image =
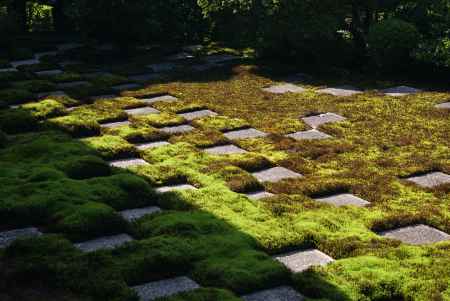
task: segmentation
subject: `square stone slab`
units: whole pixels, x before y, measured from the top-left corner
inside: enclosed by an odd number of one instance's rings
[[[328,88],[317,90],[316,92],[320,94],[328,94],[340,97],[345,96],[351,96],[353,95],[362,93],[362,91],[353,86],[349,86],[345,85],[347,86],[343,86]]]
[[[370,204],[370,202],[369,202],[351,194],[339,194],[330,196],[327,197],[317,198],[314,200],[321,202],[334,205],[340,207],[338,206],[343,206],[352,205],[362,207]]]
[[[275,85],[265,88],[262,89],[263,91],[276,94],[282,94],[290,92],[291,93],[301,93],[305,91],[305,89],[301,87],[299,87],[295,85],[290,83],[285,83],[287,84],[281,84]]]
[[[4,248],[8,246],[16,240],[18,239],[35,237],[38,236],[42,235],[42,234],[37,228],[33,227],[28,227],[30,228],[17,229],[1,232],[0,233],[0,248]]]
[[[0,68],[0,73],[5,72],[15,72],[19,71],[15,68],[2,68],[1,70]]]
[[[292,288],[288,286],[281,286],[271,289],[265,290],[258,292],[242,296],[241,298],[245,301],[303,301],[304,297],[299,293]]]
[[[43,52],[37,53],[35,54],[35,58],[40,60],[42,57],[47,56],[55,56],[59,53],[56,51],[46,51],[48,52]]]
[[[196,190],[197,188],[189,184],[179,184],[181,185],[177,185],[165,186],[157,188],[156,191],[159,193],[164,193],[172,191],[187,190]]]
[[[290,270],[294,273],[302,272],[313,266],[323,266],[334,261],[334,259],[320,251],[316,249],[311,249],[309,250],[293,252],[276,256],[274,258],[286,266]]]
[[[63,73],[63,71],[58,69],[54,69],[56,70],[47,70],[35,72],[36,75],[39,76],[53,76],[58,75]]]
[[[33,59],[24,60],[14,61],[10,62],[10,66],[11,65],[15,68],[20,67],[18,66],[31,65],[39,64],[41,62],[37,59],[35,58]]]
[[[137,144],[136,147],[139,150],[143,150],[155,148],[167,145],[171,144],[170,143],[166,141],[156,141],[158,142],[153,142]]]
[[[185,113],[180,114],[178,115],[189,121],[199,118],[211,116],[217,116],[218,114],[210,110],[198,110],[200,111],[196,111]]]
[[[173,102],[178,101],[178,98],[175,97],[170,95],[164,95],[160,96],[148,98],[145,98],[139,99],[143,102],[148,104],[152,104],[156,102]]]
[[[217,64],[232,61],[237,59],[240,57],[233,55],[223,54],[219,54],[217,55],[211,55],[204,58],[205,61],[212,64]]]
[[[118,235],[103,237],[96,239],[80,243],[75,244],[75,247],[79,249],[84,252],[91,252],[99,250],[104,250],[113,249],[133,240],[133,238],[127,234],[120,234]]]
[[[225,137],[231,140],[246,139],[253,138],[266,137],[268,134],[250,127],[249,129],[245,129],[233,131],[231,131],[224,133]]]
[[[416,93],[422,92],[422,90],[411,87],[405,86],[397,86],[399,87],[395,87],[382,90],[383,93],[390,96],[403,96]]]
[[[70,107],[68,107],[67,106],[66,111],[68,111],[70,112],[75,110],[82,107],[80,106],[74,106]]]
[[[114,90],[120,92],[120,91],[131,90],[135,90],[141,88],[141,85],[132,83],[128,84],[117,85],[112,87],[110,87]]]
[[[441,185],[450,183],[450,175],[448,175],[442,172],[434,172],[423,175],[407,178],[406,180],[414,183],[422,187],[428,188],[432,188]]]
[[[431,227],[423,224],[411,226],[385,231],[380,233],[382,236],[402,241],[403,243],[415,245],[431,244],[447,240],[450,240],[450,235],[437,229]]]
[[[298,132],[286,135],[288,136],[286,137],[290,137],[296,140],[315,140],[328,139],[333,137],[329,135],[314,129],[313,130],[303,131]]]
[[[128,121],[119,121],[121,122],[116,122],[106,123],[99,125],[103,128],[115,128],[117,127],[130,125],[130,122]]]
[[[161,131],[168,134],[177,134],[189,132],[195,129],[193,127],[189,125],[179,125],[181,126],[164,127],[159,130]]]
[[[114,167],[123,168],[127,168],[133,166],[148,165],[149,163],[142,159],[122,159],[124,160],[119,160],[111,161],[109,164]]]
[[[156,73],[152,73],[148,74],[142,74],[129,76],[128,78],[131,80],[139,82],[145,82],[161,78],[161,75]]]
[[[238,147],[234,145],[225,145],[223,146],[218,146],[204,149],[204,151],[208,153],[208,154],[217,155],[237,154],[243,153],[247,153],[247,151]]]
[[[159,207],[155,206],[151,206],[149,207],[141,208],[125,210],[118,213],[124,218],[124,219],[130,222],[134,221],[148,215],[163,211]]]
[[[37,98],[41,98],[55,96],[69,96],[63,91],[58,90],[58,91],[45,92],[39,93],[37,94]]]
[[[450,109],[450,102],[446,102],[446,103],[437,104],[435,107],[439,109]]]
[[[129,109],[124,111],[129,115],[134,116],[153,114],[158,114],[161,112],[151,107],[140,107],[142,108]]]
[[[255,192],[247,193],[246,195],[249,199],[256,200],[258,200],[274,196],[274,194],[264,191],[257,191],[259,192]]]
[[[147,68],[149,68],[153,70],[153,71],[157,73],[160,72],[167,72],[172,70],[176,68],[177,65],[173,63],[155,63],[157,64],[153,64],[147,65]]]
[[[194,290],[200,287],[196,282],[187,277],[183,276],[184,277],[179,277],[152,282],[145,284],[137,286],[131,288],[136,292],[140,299],[140,301],[149,301],[164,297],[168,297],[176,294],[189,291]]]
[[[61,83],[57,84],[57,88],[60,89],[65,89],[77,87],[82,86],[87,86],[92,85],[89,82],[85,81],[75,81],[73,82],[69,82]]]
[[[321,125],[328,123],[333,123],[341,121],[346,120],[346,118],[341,116],[334,113],[323,113],[325,114],[321,114],[302,118],[303,121],[311,127],[315,129]]]
[[[253,173],[252,174],[258,181],[263,182],[270,182],[274,183],[286,179],[298,178],[302,178],[304,176],[300,174],[292,171],[283,167],[274,167],[269,169]]]

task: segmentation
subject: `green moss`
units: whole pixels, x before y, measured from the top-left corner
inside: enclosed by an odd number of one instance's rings
[[[76,137],[91,136],[100,134],[100,127],[99,123],[94,120],[87,118],[83,118],[82,116],[72,115],[54,118],[48,120],[48,127],[55,128],[59,129]]]
[[[58,64],[41,62],[41,63],[29,65],[26,65],[18,66],[17,69],[23,72],[37,72],[41,71],[58,69],[60,68]]]
[[[17,89],[20,89],[27,90],[34,93],[45,92],[49,91],[54,90],[56,89],[56,85],[50,81],[44,80],[28,80],[26,81],[22,81],[14,82],[12,86]]]
[[[6,72],[0,72],[0,82],[7,82],[18,81],[27,79],[27,78],[26,74],[21,72],[15,71],[10,71]]]
[[[121,126],[119,127],[105,129],[105,133],[109,135],[115,135],[120,137],[132,143],[139,143],[157,141],[164,140],[168,138],[168,134],[160,131],[150,126],[143,126],[139,127],[129,126]]]
[[[83,76],[77,73],[69,72],[65,72],[60,74],[52,76],[51,78],[53,82],[60,83],[69,82],[80,81],[84,79]]]
[[[199,103],[194,103],[186,101],[178,101],[176,102],[158,102],[153,105],[155,108],[161,111],[176,113],[185,113],[200,110],[208,108],[204,105]]]
[[[122,138],[116,136],[108,135],[102,135],[104,136],[86,138],[82,139],[82,143],[84,143],[90,148],[94,149],[100,153],[103,158],[107,159],[128,158],[133,156],[137,152],[134,146]]]
[[[184,118],[172,113],[162,113],[158,114],[153,114],[142,116],[135,116],[131,118],[133,124],[135,124],[138,126],[148,126],[148,125],[156,127],[161,127],[181,125],[181,124],[186,123],[185,122]]]
[[[1,129],[0,132],[0,148],[5,147],[8,141],[8,137],[7,137],[6,133],[4,133]]]
[[[30,131],[38,129],[38,120],[34,117],[28,112],[24,110],[20,109],[12,109],[14,110],[0,111],[0,127],[6,132],[12,134]]]
[[[123,120],[127,119],[127,114],[122,109],[109,106],[101,106],[93,104],[91,105],[87,105],[77,108],[70,112],[70,116],[74,118],[86,119],[96,121],[100,123],[104,123],[116,121]]]
[[[208,117],[197,119],[192,122],[194,126],[209,130],[226,131],[236,130],[248,127],[249,126],[248,122],[242,119],[236,118],[230,118],[226,116],[214,116],[212,117]]]
[[[20,108],[28,112],[32,116],[40,120],[58,116],[65,114],[65,107],[57,101],[51,99],[47,99],[34,103],[28,103],[21,106]]]
[[[236,296],[228,291],[220,289],[206,288],[201,288],[191,292],[183,293],[177,296],[161,299],[167,301],[213,301],[217,300],[226,301],[237,301],[242,300]]]
[[[254,191],[263,190],[264,188],[252,175],[245,171],[237,167],[224,164],[219,164],[210,166],[204,171],[210,173],[226,182],[228,187],[233,191],[238,192],[249,192]]]
[[[23,103],[33,98],[33,94],[30,91],[22,89],[2,89],[4,90],[0,90],[0,97],[1,101],[5,102],[12,105],[13,104]]]
[[[97,177],[107,176],[111,174],[111,169],[109,165],[104,161],[97,157],[93,156],[84,156],[80,157],[77,157],[69,161],[64,165],[63,169],[67,175],[71,178],[76,179],[84,179],[88,178]]]
[[[208,130],[204,131],[195,130],[190,132],[183,134],[171,137],[168,141],[172,143],[183,142],[189,143],[198,147],[203,148],[227,144],[229,143],[228,139],[223,136],[220,132],[212,130]]]

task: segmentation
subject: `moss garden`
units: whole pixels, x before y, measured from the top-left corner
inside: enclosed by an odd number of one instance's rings
[[[302,70],[291,65],[256,59],[251,50],[223,48],[211,43],[180,54],[182,47],[158,47],[136,51],[129,59],[118,58],[106,47],[47,44],[43,48],[34,41],[27,57],[5,59],[0,76],[0,300],[153,300],[180,301],[295,300],[351,301],[414,300],[433,301],[450,300],[450,113],[448,88],[405,79],[376,76],[368,77],[333,69],[324,71]],[[85,60],[89,57],[101,57],[103,61]]]

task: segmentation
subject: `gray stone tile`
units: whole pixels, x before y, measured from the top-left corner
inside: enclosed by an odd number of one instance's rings
[[[157,79],[160,79],[162,76],[160,74],[156,73],[152,73],[148,74],[142,74],[129,76],[128,78],[131,80],[139,82],[145,82]]]
[[[130,222],[134,221],[143,217],[147,215],[149,215],[163,211],[159,207],[155,206],[149,206],[151,207],[140,208],[125,210],[124,210],[118,213],[124,218],[124,219]]]
[[[437,104],[435,107],[439,109],[450,109],[450,102],[444,102],[446,103]]]
[[[2,68],[0,69],[0,73],[5,72],[15,72],[19,71],[15,68],[11,67],[12,68]]]
[[[382,90],[383,93],[390,96],[403,96],[416,93],[422,92],[422,90],[411,87],[405,86],[397,86],[399,87],[395,87]]]
[[[210,110],[198,110],[200,111],[195,111],[186,113],[182,113],[178,115],[189,121],[199,118],[211,116],[217,116],[218,114]]]
[[[10,62],[10,65],[15,68],[19,67],[20,66],[29,65],[33,65],[38,64],[41,62],[37,59],[35,58],[33,59],[24,60],[14,61]]]
[[[118,234],[120,235],[109,236],[75,244],[75,247],[79,249],[84,252],[91,252],[99,250],[103,250],[114,249],[124,244],[133,240],[133,238],[127,234]]]
[[[225,137],[231,140],[235,140],[244,139],[255,138],[266,137],[268,134],[250,127],[249,129],[246,129],[231,131],[224,133]]]
[[[247,193],[246,195],[249,199],[256,200],[258,200],[274,196],[274,194],[264,191],[257,191],[259,192],[255,192]]]
[[[90,99],[94,101],[96,100],[105,99],[112,99],[118,97],[117,95],[112,94],[108,94],[106,95],[101,95],[91,96]]]
[[[126,168],[134,166],[146,165],[150,164],[149,163],[142,159],[134,158],[132,159],[128,159],[116,160],[109,162],[110,165],[114,167],[122,168]]]
[[[177,134],[189,132],[195,129],[193,127],[189,125],[180,125],[178,126],[164,127],[159,130],[161,131],[168,134]]]
[[[82,86],[87,86],[92,85],[89,82],[85,81],[76,81],[72,82],[58,83],[57,86],[58,89],[65,89]]]
[[[2,232],[0,232],[0,248],[4,248],[8,246],[16,240],[18,239],[35,237],[38,236],[42,235],[42,234],[38,229],[33,227],[29,227],[29,228],[16,229]]]
[[[173,102],[178,101],[178,98],[175,97],[170,95],[164,95],[160,96],[148,98],[145,98],[139,99],[143,102],[148,104],[152,104],[156,102]]]
[[[56,51],[48,51],[44,52],[40,52],[35,54],[35,58],[40,60],[42,57],[47,56],[55,56],[59,53]]]
[[[450,235],[437,229],[431,227],[423,224],[411,226],[385,231],[380,233],[382,236],[402,241],[403,243],[415,245],[419,245],[430,244],[448,240],[450,240]]]
[[[120,121],[118,122],[104,123],[100,125],[103,128],[115,128],[117,127],[130,125],[130,122],[128,121]]]
[[[219,54],[215,55],[211,55],[204,58],[205,61],[212,64],[218,64],[232,61],[238,59],[239,59],[239,57],[234,55],[222,54]]]
[[[159,141],[155,142],[151,142],[147,143],[136,144],[136,148],[139,150],[143,150],[155,148],[167,145],[171,144],[170,143],[166,141]]]
[[[340,97],[345,96],[351,96],[353,95],[362,93],[362,91],[355,87],[347,85],[343,86],[328,88],[317,90],[316,92],[320,94],[328,94]]]
[[[169,59],[167,60],[173,61],[189,59],[191,59],[195,57],[191,54],[186,52],[182,52],[180,53],[179,53],[172,55],[166,58]]]
[[[261,171],[253,173],[252,174],[258,181],[263,182],[270,182],[274,183],[285,179],[300,178],[304,176],[300,174],[292,171],[283,167],[275,167]]]
[[[82,106],[73,106],[71,107],[67,107],[66,110],[67,111],[71,112],[72,111],[76,110]]]
[[[204,149],[204,151],[210,154],[214,155],[218,155],[235,154],[246,153],[247,151],[238,147],[234,145],[226,145],[222,146],[218,146]]]
[[[164,193],[173,191],[188,190],[196,190],[197,188],[189,184],[179,184],[181,185],[177,185],[165,186],[157,188],[156,191],[159,193]]]
[[[342,116],[338,115],[334,113],[326,113],[322,114],[301,118],[307,124],[313,128],[317,128],[321,125],[328,123],[333,123],[341,121],[346,120],[346,118]]]
[[[286,266],[290,270],[294,273],[302,272],[313,266],[323,266],[334,261],[331,257],[318,250],[314,249],[307,250],[294,252],[292,252],[276,256],[274,258]]]
[[[124,111],[129,115],[134,116],[142,115],[157,114],[158,114],[161,112],[151,107],[140,107],[142,108],[129,109]]]
[[[292,288],[288,286],[282,286],[274,288],[265,290],[250,294],[240,297],[245,301],[303,301],[304,297],[299,293]]]
[[[305,89],[301,87],[299,87],[293,84],[289,83],[284,83],[286,84],[281,84],[275,85],[265,88],[262,89],[263,91],[276,94],[282,94],[290,92],[291,93],[301,93],[305,91]]]
[[[428,188],[432,188],[441,185],[450,183],[450,175],[448,175],[442,172],[433,172],[424,175],[411,177],[406,179],[407,180],[416,184],[422,187]]]
[[[123,84],[110,87],[114,90],[119,92],[127,90],[135,90],[141,88],[141,85],[133,83],[128,83],[130,84]]]
[[[137,286],[131,287],[136,292],[140,299],[140,301],[149,301],[164,297],[168,297],[176,294],[189,291],[194,290],[200,287],[196,282],[187,277],[183,276],[184,277],[179,277],[152,282],[145,284]]]
[[[163,63],[159,63],[147,65],[147,67],[151,69],[155,72],[157,73],[162,72],[167,72],[172,70],[176,68],[178,66],[174,63],[170,63],[167,62]]]
[[[362,207],[370,204],[371,203],[351,194],[344,193],[346,194],[339,194],[326,197],[318,198],[314,199],[317,201],[337,206],[343,206],[352,205]]]
[[[314,129],[313,130],[303,131],[298,132],[286,135],[288,136],[286,137],[290,137],[296,140],[315,140],[328,139],[333,137],[329,135]]]
[[[58,90],[58,91],[45,92],[39,93],[37,94],[37,98],[41,98],[55,96],[69,96],[63,91]]]

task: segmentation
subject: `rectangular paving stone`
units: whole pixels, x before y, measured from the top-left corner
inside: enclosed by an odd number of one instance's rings
[[[315,198],[315,200],[321,202],[334,205],[337,206],[343,206],[352,205],[362,207],[370,204],[370,202],[369,202],[351,194],[346,193],[344,194],[338,194],[326,197],[319,198]]]
[[[304,176],[300,174],[292,171],[283,167],[274,167],[272,168],[261,171],[252,173],[252,174],[258,181],[263,182],[271,182],[273,183],[278,182],[285,179],[302,178]]]
[[[90,99],[94,101],[96,100],[105,99],[112,99],[118,97],[117,95],[112,94],[108,94],[106,95],[101,95],[91,96]]]
[[[40,60],[42,57],[47,56],[55,56],[59,53],[56,51],[48,51],[44,52],[40,52],[35,54],[35,58]]]
[[[229,139],[232,140],[244,139],[255,138],[266,137],[268,134],[250,127],[249,129],[246,129],[231,131],[224,133],[224,136]]]
[[[159,207],[155,206],[151,206],[149,207],[132,209],[120,211],[119,214],[126,220],[130,222],[134,221],[148,215],[163,211]]]
[[[450,175],[448,175],[442,172],[433,172],[424,175],[411,177],[406,179],[406,180],[414,183],[422,187],[428,188],[432,188],[441,185],[450,183]]]
[[[53,76],[58,75],[63,73],[63,71],[58,69],[54,69],[56,70],[47,70],[35,72],[36,75],[39,76]]]
[[[328,94],[340,97],[347,96],[351,96],[353,95],[362,93],[362,91],[357,88],[352,86],[344,85],[345,86],[334,87],[317,90],[316,92],[320,94]]]
[[[15,68],[16,68],[20,66],[28,65],[32,65],[39,64],[40,62],[38,59],[34,58],[33,59],[23,60],[13,61],[9,64]]]
[[[130,125],[130,122],[128,121],[121,121],[117,122],[114,122],[101,124],[100,126],[103,128],[115,128],[117,127]]]
[[[141,85],[132,83],[128,84],[117,85],[112,87],[110,87],[114,90],[120,92],[120,91],[131,90],[135,90],[141,88]]]
[[[45,92],[39,93],[37,94],[37,98],[41,98],[55,96],[69,96],[63,91],[58,90],[58,91]]]
[[[110,162],[109,164],[114,167],[123,168],[127,168],[133,166],[148,165],[149,163],[142,159],[136,158],[132,158],[134,159],[129,159],[115,160]]]
[[[311,249],[309,250],[292,252],[285,254],[279,255],[274,257],[275,259],[283,264],[290,270],[294,273],[302,272],[313,266],[323,266],[330,263],[334,261],[334,259],[320,251],[316,249]]]
[[[143,150],[155,148],[160,147],[165,145],[169,145],[170,143],[166,141],[158,141],[156,142],[152,142],[146,143],[136,144],[136,148],[139,150]]]
[[[1,232],[0,233],[0,248],[6,248],[16,240],[18,239],[29,238],[39,236],[43,234],[36,228],[34,227],[29,227],[27,228],[17,229]]]
[[[124,111],[129,115],[134,116],[153,114],[158,114],[161,112],[151,107],[140,107],[142,108],[129,109]]]
[[[382,90],[383,93],[390,96],[403,96],[416,93],[422,92],[422,90],[407,86],[397,86],[399,87],[395,87]]]
[[[260,191],[256,192],[246,193],[246,196],[250,199],[254,200],[258,200],[274,196],[274,194],[264,191]]]
[[[166,127],[160,128],[160,132],[161,131],[168,134],[177,134],[189,132],[195,129],[193,127],[189,125],[179,125],[181,126],[176,126]]]
[[[150,80],[160,79],[161,77],[161,75],[156,73],[152,73],[150,74],[145,74],[133,75],[128,77],[129,79],[134,81],[141,82],[152,81]]]
[[[196,190],[197,188],[189,184],[179,184],[181,185],[177,185],[165,186],[157,188],[156,191],[160,193],[164,193],[172,191],[187,190]]]
[[[153,70],[153,71],[157,73],[161,72],[165,72],[170,71],[176,68],[178,66],[176,65],[177,64],[165,62],[167,63],[159,63],[147,65],[147,68],[149,68]]]
[[[242,296],[240,297],[245,301],[301,301],[305,300],[303,296],[291,287],[287,286],[282,286],[274,288],[265,290]]]
[[[185,113],[180,114],[178,115],[189,121],[199,118],[211,116],[217,116],[218,114],[210,110],[198,110],[200,111],[196,111]]]
[[[204,151],[210,154],[215,155],[221,155],[234,154],[247,153],[247,151],[238,147],[234,145],[226,145],[222,146],[218,146],[204,149]]]
[[[265,88],[262,89],[263,91],[276,94],[282,94],[290,92],[291,93],[301,93],[305,91],[307,89],[302,88],[290,83],[284,83],[286,84],[281,84],[275,85]]]
[[[446,103],[437,104],[435,107],[439,109],[450,109],[450,102],[444,102]]]
[[[168,279],[152,282],[137,286],[131,288],[136,292],[140,299],[140,301],[149,301],[154,300],[159,298],[168,297],[180,293],[189,291],[194,290],[200,287],[196,282],[187,277],[184,276]]]
[[[385,237],[394,239],[399,240],[406,244],[419,245],[430,244],[448,240],[450,240],[450,235],[444,232],[426,225],[420,224],[418,225],[410,226],[381,232],[380,235]]]
[[[75,244],[74,246],[84,252],[91,252],[99,250],[104,250],[113,249],[133,240],[133,238],[127,234],[121,234],[117,235],[104,237],[80,243]]]
[[[19,71],[15,68],[1,68],[0,71],[0,73],[5,72],[15,72]]]
[[[329,135],[319,131],[315,129],[312,130],[304,131],[295,132],[297,133],[288,134],[287,137],[290,137],[296,140],[315,140],[328,139],[333,137]]]
[[[338,115],[334,113],[323,113],[325,114],[321,114],[302,118],[303,121],[307,124],[314,129],[320,126],[321,125],[328,123],[333,123],[341,121],[346,120],[346,118],[342,116]]]
[[[161,96],[154,97],[148,98],[144,98],[140,99],[141,101],[146,103],[148,104],[152,104],[156,102],[173,102],[178,101],[178,98],[175,97],[170,95],[163,95]]]
[[[89,82],[85,81],[76,81],[72,82],[58,83],[57,86],[58,89],[65,89],[82,86],[87,86],[92,85]]]

